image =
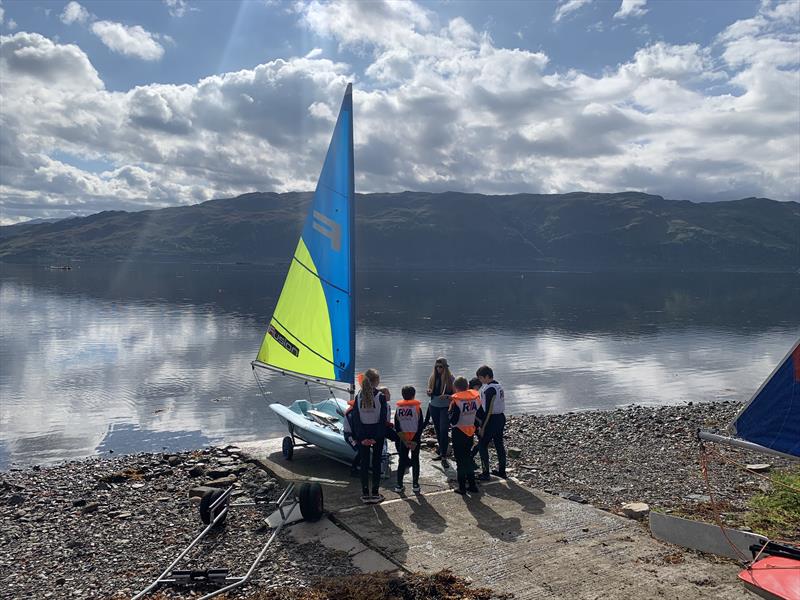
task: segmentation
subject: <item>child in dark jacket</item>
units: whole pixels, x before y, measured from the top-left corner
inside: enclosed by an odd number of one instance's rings
[[[403,479],[406,469],[410,466],[412,470],[412,489],[415,494],[420,493],[419,477],[420,469],[420,443],[423,426],[423,419],[421,405],[415,398],[416,389],[412,386],[404,386],[401,391],[402,399],[398,402],[394,417],[395,431],[397,435],[396,445],[399,458],[397,474],[397,483],[393,491],[399,494],[404,493]]]

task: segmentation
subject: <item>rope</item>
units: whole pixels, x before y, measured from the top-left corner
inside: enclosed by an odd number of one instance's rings
[[[257,383],[263,397],[266,398],[266,393],[256,371],[255,367],[252,367],[252,370]]]
[[[800,489],[776,480],[757,472],[747,468],[746,466],[731,459],[720,452],[716,449],[713,449],[712,452],[724,461],[729,463],[744,471],[768,481],[773,484],[787,489],[796,493],[800,494]]]
[[[706,449],[702,443],[700,449],[700,463],[701,469],[706,486],[715,522],[722,532],[727,542],[737,555],[741,558],[741,562],[745,568],[749,568],[751,562],[731,540],[728,535],[726,529],[721,521],[716,503],[709,480],[708,471],[708,466]]]

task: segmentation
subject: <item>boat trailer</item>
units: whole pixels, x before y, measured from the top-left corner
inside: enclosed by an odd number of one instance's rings
[[[199,510],[201,520],[205,527],[159,576],[144,589],[133,596],[132,600],[139,600],[161,585],[183,585],[201,582],[224,586],[199,598],[199,600],[209,599],[244,585],[251,577],[262,560],[269,547],[285,525],[299,520],[316,521],[322,517],[324,505],[322,489],[319,483],[301,483],[298,487],[295,482],[289,482],[286,488],[276,502],[276,510],[265,519],[266,524],[274,530],[258,554],[248,570],[243,576],[230,576],[228,568],[212,568],[196,570],[175,569],[176,565],[203,539],[215,528],[223,526],[230,508],[242,506],[255,506],[263,503],[251,502],[241,502],[231,503],[233,485],[226,489],[209,491],[201,499]],[[292,514],[299,507],[300,515]]]

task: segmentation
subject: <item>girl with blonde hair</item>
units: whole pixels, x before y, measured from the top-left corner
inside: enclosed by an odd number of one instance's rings
[[[454,393],[453,383],[455,379],[451,372],[446,358],[440,356],[435,362],[433,371],[428,381],[427,393],[430,399],[426,421],[430,418],[433,422],[437,437],[438,445],[438,456],[433,460],[441,460],[443,468],[448,468],[447,453],[449,445],[449,438],[450,422],[448,413],[449,403],[449,395]]]
[[[367,369],[360,380],[361,388],[356,396],[352,411],[352,436],[357,441],[360,455],[362,493],[361,500],[365,503],[380,503],[384,498],[379,491],[381,475],[381,460],[389,421],[388,392],[387,388],[379,388],[381,374],[375,369]],[[369,488],[369,472],[370,466],[372,471],[372,489]]]

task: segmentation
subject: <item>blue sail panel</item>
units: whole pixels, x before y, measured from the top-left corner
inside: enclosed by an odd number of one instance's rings
[[[302,235],[325,294],[331,330],[333,366],[338,381],[354,383],[354,363],[355,332],[353,294],[354,266],[354,253],[352,236],[354,227],[354,170],[352,88],[350,83],[346,91]]]
[[[732,424],[735,434],[741,438],[778,452],[800,457],[800,339],[792,350],[736,418]]]

